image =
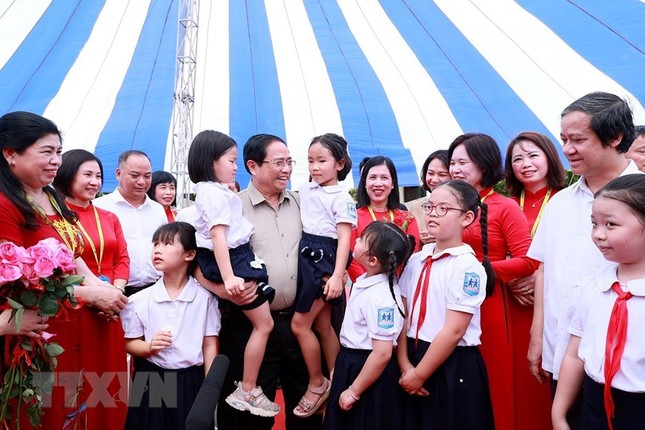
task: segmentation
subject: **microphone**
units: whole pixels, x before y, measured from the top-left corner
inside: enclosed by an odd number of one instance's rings
[[[219,399],[230,362],[229,358],[223,355],[217,355],[214,359],[206,378],[205,378],[185,421],[186,430],[212,430],[214,427],[214,412]]]

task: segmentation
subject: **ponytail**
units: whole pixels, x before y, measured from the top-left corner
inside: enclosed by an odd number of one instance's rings
[[[398,266],[397,258],[394,252],[390,250],[388,257],[387,266],[386,264],[385,270],[388,280],[389,288],[392,298],[393,298],[401,316],[405,319],[406,315],[399,305],[394,292],[394,288],[395,278]]]
[[[493,293],[495,278],[495,273],[488,256],[488,243],[487,220],[487,215],[488,209],[486,204],[482,202],[480,208],[480,220],[482,243],[483,257],[482,264],[487,275],[486,290],[486,297],[490,297]]]

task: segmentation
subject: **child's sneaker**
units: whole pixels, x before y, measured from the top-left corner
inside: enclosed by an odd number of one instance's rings
[[[259,386],[254,388],[248,392],[243,391],[242,386],[242,382],[236,382],[237,389],[224,400],[232,407],[241,411],[248,411],[252,414],[264,417],[274,417],[279,413],[280,407],[277,403],[271,402],[264,394]]]

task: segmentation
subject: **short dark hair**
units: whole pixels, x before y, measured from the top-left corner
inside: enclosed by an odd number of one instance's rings
[[[551,140],[546,136],[540,133],[530,132],[522,132],[509,143],[506,153],[505,166],[505,187],[507,192],[513,196],[519,196],[524,188],[524,184],[513,174],[512,152],[514,147],[523,141],[527,141],[532,143],[546,154],[548,170],[546,175],[548,187],[558,190],[562,189],[565,185],[566,173],[555,146]]]
[[[243,150],[243,156],[245,169],[250,174],[251,172],[248,166],[248,161],[253,161],[259,165],[265,160],[267,153],[267,148],[273,141],[278,141],[286,145],[284,140],[277,136],[269,134],[257,134],[250,137],[249,138],[244,145]]]
[[[616,148],[617,153],[623,153],[627,151],[634,139],[634,130],[633,115],[628,102],[613,94],[604,92],[592,92],[576,100],[568,106],[562,111],[561,118],[567,114],[576,111],[582,112],[591,116],[590,124],[591,128],[605,147],[609,146],[611,142],[621,137],[621,141]]]
[[[196,251],[197,247],[195,235],[196,231],[195,227],[186,222],[177,221],[165,224],[159,227],[154,233],[152,238],[152,242],[174,243],[176,235],[185,251]],[[195,257],[189,264],[187,274],[192,274],[197,266],[197,261]]]
[[[125,151],[120,154],[118,158],[118,163],[117,165],[120,169],[120,166],[126,162],[130,156],[137,155],[143,156],[147,158],[150,163],[152,164],[151,160],[150,159],[146,153],[142,151],[134,149],[130,149]]]
[[[430,163],[435,159],[439,159],[447,170],[449,170],[449,164],[450,160],[448,156],[448,151],[443,149],[435,151],[428,156],[424,162],[420,172],[421,187],[427,191],[431,191],[428,186],[425,179]]]
[[[459,136],[450,144],[448,151],[449,158],[452,163],[452,157],[455,149],[459,146],[463,144],[468,155],[471,159],[479,168],[482,172],[481,187],[486,188],[493,186],[503,178],[501,151],[496,142],[491,136],[481,133],[467,133]]]
[[[358,208],[370,205],[370,199],[367,193],[366,186],[366,180],[370,169],[376,166],[384,165],[388,168],[392,181],[393,188],[388,197],[387,204],[387,208],[390,210],[394,210],[399,208],[400,204],[398,189],[398,177],[395,165],[389,157],[382,156],[378,155],[370,158],[365,164],[361,173],[360,179],[357,191]]]
[[[309,148],[319,142],[324,148],[328,149],[335,160],[339,163],[343,161],[345,162],[344,166],[341,170],[337,172],[337,179],[341,181],[346,178],[352,167],[352,161],[349,156],[348,151],[348,143],[342,136],[332,133],[328,133],[314,137],[310,143]]]
[[[645,125],[639,125],[634,127],[634,140],[637,138],[642,136],[645,137]]]
[[[0,150],[9,149],[15,150],[18,154],[22,154],[40,139],[49,135],[54,135],[62,142],[61,132],[52,121],[34,113],[21,111],[7,113],[0,118]],[[39,227],[34,210],[25,195],[23,185],[10,169],[9,164],[4,156],[0,156],[0,190],[18,209],[25,219],[25,227],[33,231]],[[60,206],[63,217],[70,222],[76,222],[76,214],[68,209],[63,200],[52,187],[47,186],[42,189],[54,198]]]
[[[192,182],[196,183],[204,181],[220,182],[216,177],[213,168],[213,162],[217,160],[228,150],[233,147],[238,146],[232,138],[225,134],[217,131],[209,130],[204,130],[196,135],[191,144],[188,155],[187,164],[189,176]]]
[[[161,184],[172,183],[176,188],[177,184],[177,180],[174,175],[166,171],[160,170],[152,173],[151,185],[147,192],[148,197],[155,201],[157,201],[155,197],[155,192],[157,185]],[[176,203],[176,196],[171,204],[173,207]]]
[[[68,197],[72,197],[72,193],[71,188],[75,177],[81,165],[86,162],[91,161],[96,161],[100,169],[101,181],[102,186],[104,174],[102,162],[91,152],[81,149],[73,149],[62,154],[62,162],[55,178],[53,184],[57,191],[63,195]]]

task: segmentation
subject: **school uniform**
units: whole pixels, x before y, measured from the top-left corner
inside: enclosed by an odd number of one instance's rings
[[[393,289],[396,300],[392,296],[386,274],[380,274],[368,277],[361,275],[354,285],[348,303],[340,334],[341,349],[335,363],[334,374],[325,416],[323,427],[330,430],[345,429],[401,429],[400,392],[398,382],[400,375],[394,351],[390,360],[379,377],[360,397],[349,411],[341,410],[338,402],[342,392],[350,386],[359,374],[371,352],[373,340],[390,341],[396,347],[396,341],[403,327],[404,319],[399,312],[402,304],[399,288],[395,283]]]
[[[414,366],[418,365],[434,339],[443,327],[448,310],[470,313],[472,318],[463,337],[459,341],[457,346],[446,360],[424,383],[424,388],[430,392],[430,396],[404,396],[404,417],[406,429],[445,429],[449,430],[466,429],[493,429],[494,425],[486,367],[478,347],[481,343],[480,308],[485,298],[486,273],[469,245],[464,245],[447,249],[433,256],[435,244],[428,244],[410,258],[400,279],[401,293],[407,300],[408,329],[407,334],[408,358]],[[428,257],[433,258],[426,297],[415,292],[421,287],[419,280],[423,274],[424,263]],[[419,324],[423,313],[426,318]]]
[[[310,182],[300,187],[301,218],[303,225],[303,234],[300,243],[300,251],[298,263],[298,293],[296,301],[295,311],[305,313],[309,311],[315,300],[323,296],[323,276],[330,276],[334,272],[338,245],[337,224],[342,223],[350,223],[353,229],[356,225],[356,206],[344,185],[334,185],[322,187],[315,182]],[[329,301],[333,305],[342,303],[344,296]],[[348,258],[347,267],[350,263],[352,258]]]
[[[612,264],[599,272],[594,276],[578,283],[573,289],[577,305],[571,309],[570,333],[581,338],[578,355],[583,362],[586,376],[583,386],[583,399],[580,429],[605,429],[607,425],[603,393],[605,381],[605,349],[612,311],[619,295],[611,287],[618,280],[616,274],[616,265]],[[611,381],[611,389],[615,410],[613,424],[615,430],[645,428],[645,415],[642,410],[645,405],[645,376],[643,372],[645,357],[645,342],[642,335],[642,327],[645,320],[645,279],[639,279],[620,285],[620,290],[631,293],[632,297],[625,301],[628,318],[625,345],[618,370]]]
[[[213,253],[213,246],[210,234],[212,227],[219,225],[227,226],[226,237],[231,265],[234,274],[246,281],[254,280],[258,283],[257,297],[252,303],[242,306],[241,309],[254,309],[266,302],[271,302],[275,295],[275,290],[268,285],[268,276],[265,262],[254,254],[249,244],[250,238],[254,231],[254,226],[245,217],[241,199],[225,185],[215,182],[204,181],[195,185],[197,216],[195,221],[197,248],[196,258],[204,277],[212,282],[223,283],[221,272]]]
[[[125,309],[121,312],[120,316],[126,339],[142,338],[148,341],[160,330],[169,330],[173,335],[172,344],[155,355],[139,360],[135,371],[125,429],[183,429],[185,420],[204,378],[202,345],[204,336],[215,336],[219,334],[221,320],[216,297],[197,283],[197,281],[190,276],[188,282],[177,298],[171,299],[168,294],[162,278],[151,287],[131,296]],[[160,402],[158,398],[160,385],[164,391],[163,395],[164,403]],[[176,393],[173,402],[169,394],[175,394],[167,391],[173,389]],[[177,386],[167,387],[175,381]]]

